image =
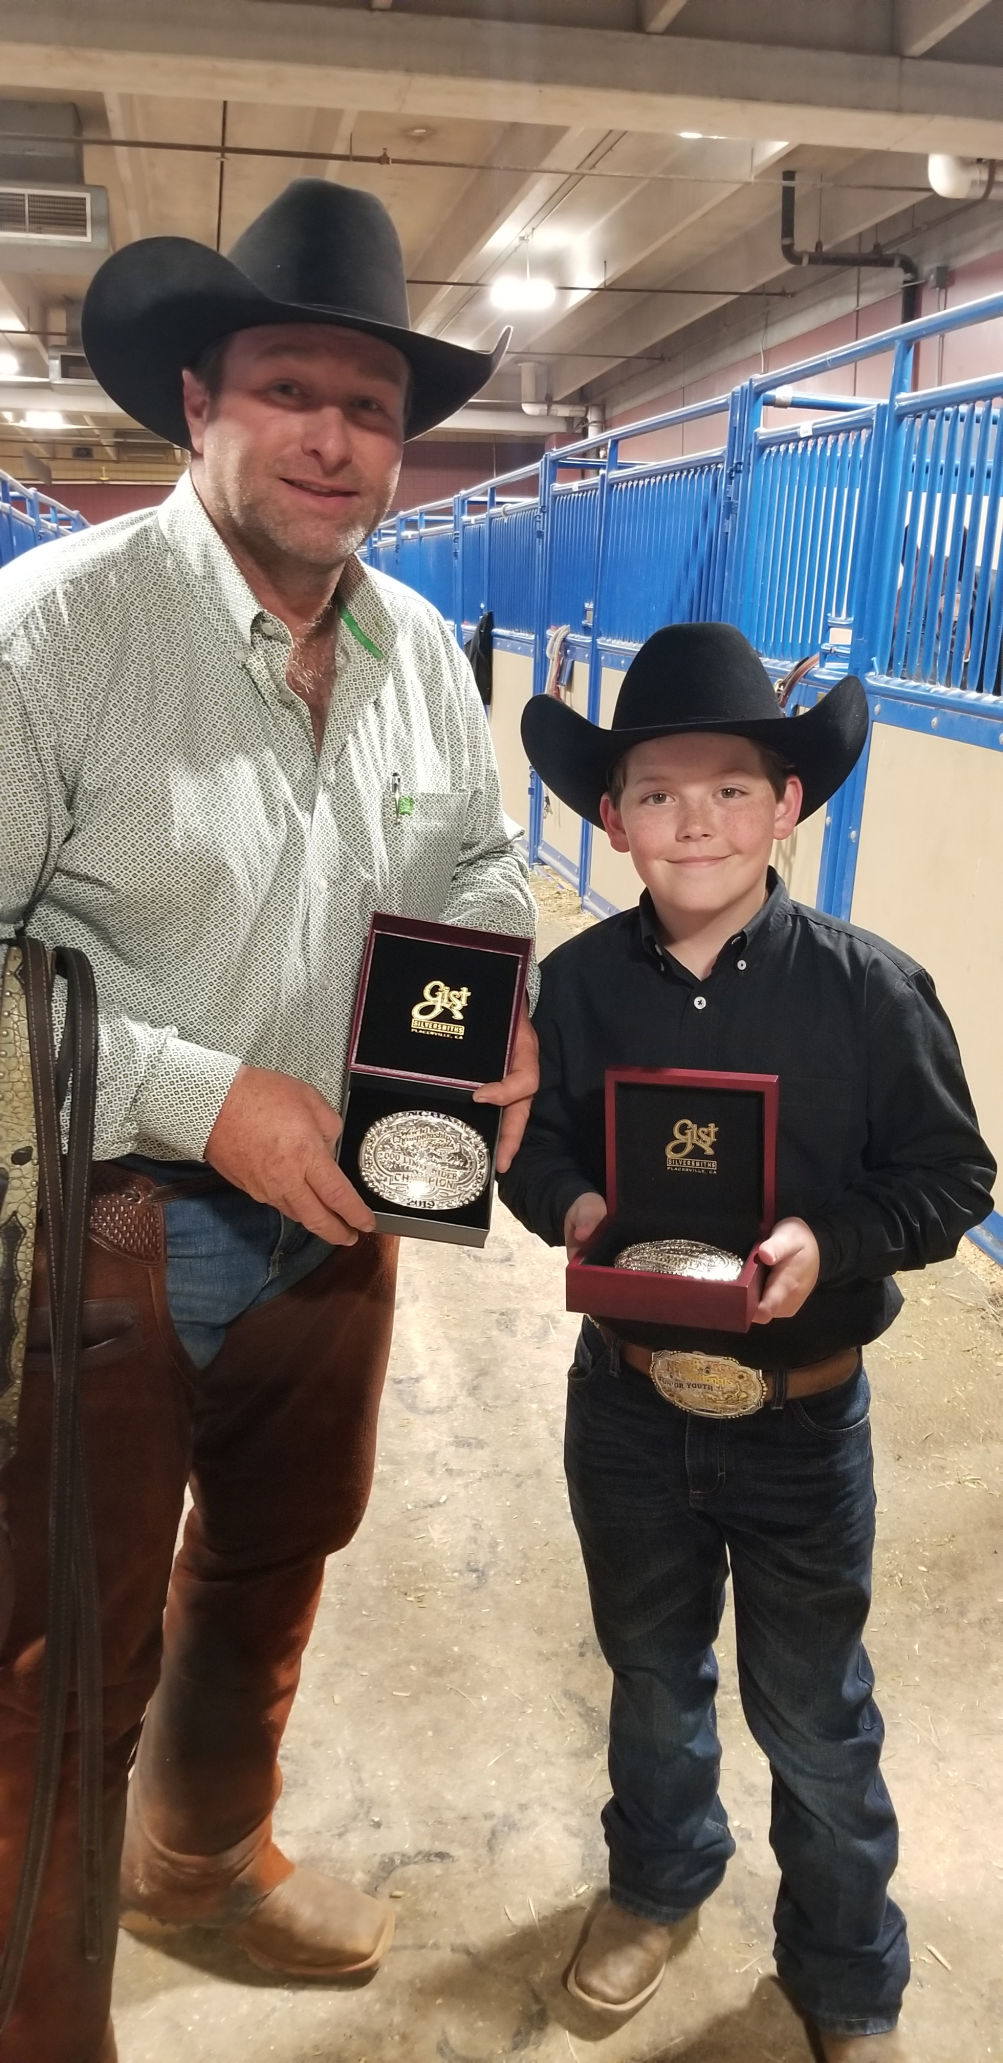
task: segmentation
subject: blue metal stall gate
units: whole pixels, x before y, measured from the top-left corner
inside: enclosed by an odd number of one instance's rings
[[[26,487],[0,471],[0,566],[37,545],[86,526],[81,515],[66,508],[37,489]]]

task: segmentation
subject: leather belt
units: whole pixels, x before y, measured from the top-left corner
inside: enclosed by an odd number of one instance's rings
[[[617,1346],[622,1362],[649,1377],[661,1395],[681,1409],[694,1415],[722,1418],[747,1416],[767,1406],[779,1409],[786,1401],[824,1392],[846,1382],[858,1372],[861,1364],[860,1348],[847,1348],[815,1363],[788,1369],[760,1369],[748,1367],[732,1357],[677,1350],[647,1350],[623,1340],[604,1323],[593,1320],[608,1345]]]

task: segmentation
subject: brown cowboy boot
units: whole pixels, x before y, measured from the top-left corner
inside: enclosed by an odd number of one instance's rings
[[[627,2017],[648,2001],[659,1988],[670,1959],[681,1951],[697,1930],[698,1918],[695,1912],[676,1923],[658,1923],[630,1912],[608,1899],[600,1904],[588,1922],[564,1984],[574,1998],[607,2014]]]
[[[145,1827],[139,1801],[140,1786],[135,1777],[131,1785],[120,1884],[120,1925],[138,1936],[156,1939],[194,1926],[224,1932],[257,1966],[280,1975],[329,1983],[363,1981],[375,1973],[390,1946],[394,1929],[393,1907],[338,1879],[290,1863],[274,1845],[244,1844],[250,1852],[236,1874],[228,1874],[242,1859],[237,1851],[211,1857],[185,1857],[163,1848]]]
[[[292,1864],[271,1841],[271,1815],[280,1788],[277,1755],[321,1591],[326,1555],[347,1543],[363,1514],[372,1474],[377,1406],[389,1349],[396,1243],[371,1237],[336,1253],[293,1290],[235,1321],[217,1358],[200,1374],[193,1437],[193,1507],[173,1572],[165,1617],[162,1673],[148,1712],[130,1790],[122,1879],[122,1924],[137,1933],[200,1926],[223,1931],[259,1965],[283,1975],[329,1982],[357,1981],[372,1975],[390,1946],[393,1908],[339,1880]]]
[[[815,2034],[823,2063],[909,2063],[908,2053],[897,2030],[873,2035],[839,2036],[818,2029]]]

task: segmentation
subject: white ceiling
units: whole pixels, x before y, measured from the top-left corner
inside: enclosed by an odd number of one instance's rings
[[[42,0],[18,12],[0,6],[0,181],[82,182],[107,194],[111,247],[144,235],[177,232],[225,248],[289,179],[305,173],[347,180],[377,193],[391,208],[405,247],[413,318],[422,329],[474,345],[492,341],[502,321],[487,295],[496,274],[529,268],[559,287],[552,310],[516,318],[513,352],[484,401],[517,419],[522,362],[533,364],[536,395],[575,413],[644,392],[714,310],[779,313],[806,285],[779,253],[780,176],[798,171],[798,244],[847,249],[945,217],[951,206],[930,197],[925,164],[930,149],[1003,159],[1003,0],[507,0],[359,0],[352,6],[274,0]],[[58,339],[103,251],[0,240],[0,344],[39,379],[33,406],[60,407],[75,428],[65,435],[20,430],[24,389],[0,378],[0,460],[72,477],[71,449],[90,445],[108,467],[151,478],[174,463],[83,386],[48,395],[44,342]],[[14,139],[64,127],[60,146]]]

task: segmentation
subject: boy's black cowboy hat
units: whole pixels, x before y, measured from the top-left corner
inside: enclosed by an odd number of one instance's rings
[[[363,191],[316,178],[294,180],[249,226],[225,256],[187,237],[144,237],[104,261],[87,291],[82,314],[82,343],[93,373],[108,394],[141,424],[180,447],[190,443],[182,402],[182,368],[193,365],[210,346],[236,331],[271,324],[328,323],[374,335],[399,350],[411,368],[412,383],[404,435],[414,438],[449,416],[485,384],[502,358],[511,331],[505,330],[492,352],[480,352],[423,335],[410,328],[403,254],[392,220],[380,200]]]
[[[600,806],[613,766],[636,744],[670,734],[720,732],[749,738],[773,751],[800,778],[804,791],[802,820],[826,802],[849,775],[867,739],[868,713],[865,692],[856,676],[844,676],[814,707],[795,717],[785,717],[774,686],[753,647],[736,627],[725,623],[691,623],[660,628],[641,647],[625,673],[609,731],[593,724],[553,695],[535,695],[524,708],[521,730],[526,754],[548,788],[586,820],[601,824]]]

